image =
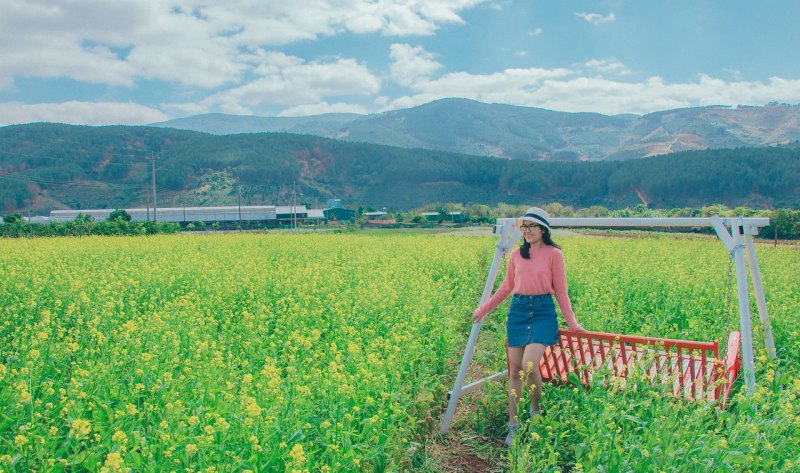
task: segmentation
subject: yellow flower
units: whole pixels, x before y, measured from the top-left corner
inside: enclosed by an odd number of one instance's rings
[[[301,464],[305,463],[306,459],[305,453],[302,444],[295,444],[289,454],[294,463]]]
[[[16,384],[19,400],[18,402],[22,404],[31,402],[31,395],[28,389],[28,385],[24,382],[20,382]]]
[[[127,334],[131,334],[136,331],[138,327],[137,326],[132,320],[128,320],[128,321],[124,323],[121,327]]]
[[[262,411],[255,398],[247,396],[242,396],[240,403],[242,408],[245,412],[248,417],[258,417],[261,415]]]
[[[197,453],[198,449],[196,445],[194,444],[187,444],[185,448],[186,453],[190,455]]]
[[[70,435],[80,440],[86,439],[91,431],[91,425],[89,421],[84,419],[77,419],[72,422],[70,430]]]
[[[230,426],[230,424],[226,421],[224,417],[220,416],[217,416],[216,420],[214,424],[214,425],[218,431],[220,431],[224,432],[228,430]]]
[[[108,468],[108,471],[116,472],[121,470],[123,460],[121,454],[118,452],[112,452],[107,454],[104,465],[104,467]]]
[[[23,435],[17,435],[14,440],[14,444],[19,448],[23,447],[29,443],[29,441],[27,437]]]
[[[112,436],[112,441],[117,444],[120,445],[124,445],[127,441],[127,436],[124,432],[117,430]]]

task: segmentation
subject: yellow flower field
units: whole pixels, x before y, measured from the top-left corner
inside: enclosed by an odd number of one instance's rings
[[[469,330],[469,316],[477,301],[494,251],[494,238],[410,235],[290,234],[286,233],[0,240],[0,471],[382,471],[435,470],[442,466],[428,455]],[[758,392],[752,398],[736,395],[728,411],[661,398],[655,393],[632,393],[547,386],[544,397],[550,414],[510,451],[500,448],[505,402],[502,383],[486,387],[459,416],[456,428],[497,440],[488,453],[499,469],[597,471],[632,469],[632,451],[648,471],[739,471],[743,464],[755,470],[790,469],[800,461],[796,435],[800,420],[793,403],[799,392],[800,254],[797,247],[763,246],[758,247],[780,360],[766,360],[760,336],[756,335]],[[728,305],[727,252],[715,240],[656,237],[635,239],[563,238],[573,301],[580,321],[589,329],[680,338],[725,340],[738,321],[735,297]],[[487,371],[504,367],[502,309],[486,321],[476,362]]]

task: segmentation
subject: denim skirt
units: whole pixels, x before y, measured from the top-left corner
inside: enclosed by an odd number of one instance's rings
[[[530,344],[538,343],[547,346],[555,345],[557,341],[558,323],[552,294],[526,295],[515,294],[512,299],[508,314],[507,325],[507,338],[509,347],[520,347]]]

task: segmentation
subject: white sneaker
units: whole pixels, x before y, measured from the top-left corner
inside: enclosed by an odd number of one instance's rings
[[[505,445],[509,447],[511,447],[513,443],[513,438],[515,435],[517,431],[517,424],[509,424],[508,434],[507,435],[505,439]]]

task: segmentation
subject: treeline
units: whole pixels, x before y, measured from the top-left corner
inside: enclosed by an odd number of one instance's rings
[[[578,217],[583,218],[632,218],[637,217],[656,218],[709,217],[713,216],[730,217],[768,217],[771,225],[761,228],[759,238],[800,239],[800,210],[788,209],[777,209],[773,210],[753,209],[742,206],[732,208],[719,204],[690,208],[656,209],[646,207],[640,204],[630,208],[612,209],[601,206],[593,206],[585,208],[579,208],[555,202],[540,205],[551,217],[562,218]],[[497,218],[513,218],[524,214],[529,205],[514,205],[502,203],[494,207],[480,204],[444,203],[446,204],[430,204],[410,212],[393,212],[392,216],[403,222],[411,222],[415,216],[425,212],[437,212],[444,215],[450,212],[461,212],[468,223],[494,223]]]
[[[3,223],[0,227],[0,237],[24,238],[66,236],[111,235],[119,236],[124,235],[134,236],[139,235],[166,234],[177,233],[180,229],[179,224],[167,222],[149,222],[131,221],[118,217],[100,221],[96,221],[90,216],[79,214],[74,221],[42,223],[27,223],[19,213],[15,213],[3,216]]]
[[[460,202],[496,205],[502,202],[523,205],[530,202],[558,202],[581,209],[599,205],[611,209],[630,208],[638,204],[661,208],[700,207],[718,202],[733,207],[741,204],[753,208],[800,208],[800,149],[796,146],[695,151],[626,161],[542,162],[518,161],[333,140],[303,135],[264,133],[219,136],[173,129],[119,126],[95,127],[54,124],[33,124],[0,127],[0,210],[28,210],[45,215],[51,208],[120,208],[143,207],[153,196],[148,196],[154,163],[159,206],[286,205],[293,199],[312,207],[331,198],[340,198],[347,207],[367,206],[414,209],[431,202]]]
[[[800,239],[800,210],[785,209],[769,210],[758,210],[745,207],[729,208],[720,204],[696,208],[652,209],[639,205],[632,208],[610,209],[600,206],[584,208],[575,208],[558,203],[540,205],[553,217],[618,217],[708,217],[717,215],[724,217],[766,217],[770,219],[770,225],[761,229],[758,238],[777,239]],[[182,230],[179,224],[164,222],[133,222],[124,210],[115,210],[106,221],[94,221],[90,216],[80,215],[71,222],[27,223],[19,212],[3,216],[3,223],[0,227],[0,237],[76,236],[91,235],[147,235],[161,233],[175,233]],[[446,203],[442,204],[430,204],[409,212],[388,210],[387,217],[395,219],[399,225],[412,226],[416,224],[431,226],[431,222],[421,217],[423,213],[436,212],[442,216],[439,223],[447,222],[445,215],[451,212],[460,212],[464,218],[457,223],[450,221],[447,225],[493,224],[497,218],[513,218],[524,214],[529,205],[514,205],[502,203],[494,207],[481,204]],[[366,223],[365,219],[359,217],[364,213],[376,209],[362,206],[357,213],[356,223]],[[222,229],[218,222],[202,226],[202,230],[212,231]],[[195,230],[194,224],[190,224],[185,230]],[[700,232],[714,232],[710,229],[701,229]]]

